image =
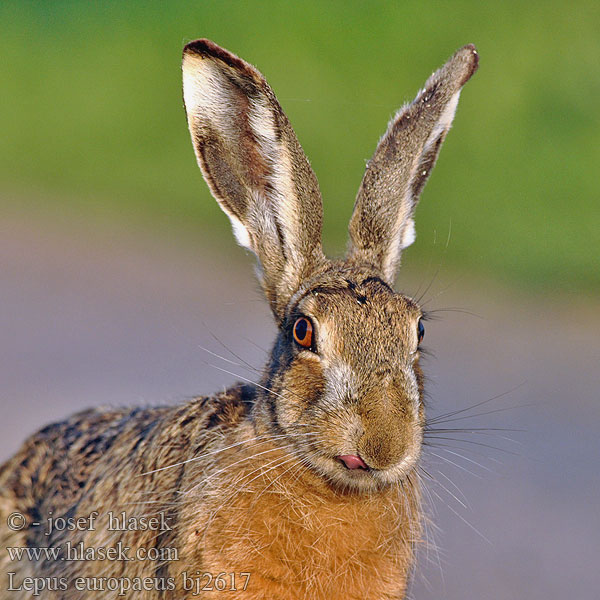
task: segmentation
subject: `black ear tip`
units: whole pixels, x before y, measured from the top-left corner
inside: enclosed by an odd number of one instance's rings
[[[185,45],[183,50],[183,54],[194,54],[202,56],[214,54],[216,49],[222,49],[210,40],[203,38],[189,42]]]
[[[231,66],[236,66],[245,65],[244,61],[243,61],[235,55],[212,41],[208,39],[202,38],[190,42],[185,45],[183,51],[184,58],[187,55],[195,55],[204,58],[212,58],[220,60]]]
[[[204,38],[201,38],[190,42],[183,47],[183,60],[187,57],[194,56],[204,59],[211,59],[219,61],[256,81],[262,81],[262,78],[255,68],[244,61],[234,54],[223,48],[212,41]]]
[[[479,54],[475,45],[473,44],[466,44],[462,49],[463,52],[465,52],[474,66],[474,69],[477,69],[479,62]]]
[[[471,43],[464,46],[456,52],[455,57],[460,59],[464,63],[465,69],[465,73],[460,85],[463,85],[468,81],[477,70],[479,65],[479,54],[475,45]]]

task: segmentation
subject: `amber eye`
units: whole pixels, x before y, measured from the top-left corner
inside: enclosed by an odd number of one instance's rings
[[[305,348],[311,348],[313,340],[313,327],[310,321],[304,317],[300,317],[294,322],[293,333],[294,340],[301,346]]]
[[[418,327],[417,331],[418,335],[418,343],[420,344],[424,338],[425,333],[425,329],[421,319],[419,319],[418,323]]]

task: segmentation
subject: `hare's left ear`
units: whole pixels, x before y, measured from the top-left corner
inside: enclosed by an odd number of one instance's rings
[[[266,296],[277,319],[281,320],[287,302],[305,279],[325,261],[321,246],[322,202],[317,180],[288,120],[263,76],[252,66],[209,40],[202,39],[186,44],[183,53],[183,90],[189,128],[198,163],[214,197],[230,219],[238,242],[255,253],[260,263],[260,277]]]
[[[447,63],[430,77],[413,102],[399,110],[389,125],[368,165],[359,190],[349,228],[350,240],[348,259],[352,262],[365,263],[376,267],[388,283],[392,284],[399,264],[401,251],[415,240],[413,215],[421,192],[435,163],[442,143],[451,125],[456,109],[461,89],[477,69],[478,56],[474,45],[467,45],[457,51]]]

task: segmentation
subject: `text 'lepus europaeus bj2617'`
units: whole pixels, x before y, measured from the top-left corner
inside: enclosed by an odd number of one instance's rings
[[[255,599],[368,599],[403,598],[421,531],[417,474],[424,424],[419,347],[424,332],[418,303],[392,289],[402,250],[415,240],[413,217],[418,199],[453,119],[461,89],[477,68],[479,58],[473,45],[462,47],[429,79],[414,101],[395,114],[365,171],[349,226],[350,240],[345,260],[326,259],[321,246],[322,201],[317,181],[292,128],[265,79],[254,67],[206,39],[186,44],[183,54],[184,101],[195,154],[211,192],[232,222],[237,241],[258,256],[260,281],[279,329],[260,382],[237,385],[220,394],[176,406],[114,410],[89,410],[38,431],[0,471],[2,598],[116,598],[220,598],[223,594]]]

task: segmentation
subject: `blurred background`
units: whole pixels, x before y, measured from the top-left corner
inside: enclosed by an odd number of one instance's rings
[[[252,274],[253,259],[235,245],[228,222],[210,196],[195,162],[182,109],[180,62],[182,45],[198,37],[208,37],[258,66],[273,87],[317,173],[324,196],[324,246],[332,256],[343,253],[347,223],[366,162],[395,109],[414,96],[427,77],[464,43],[475,43],[481,56],[480,70],[464,89],[453,128],[417,211],[417,242],[407,250],[397,288],[422,300],[435,318],[427,324],[429,416],[444,419],[453,430],[425,450],[429,509],[433,521],[410,594],[415,598],[592,598],[597,594],[600,514],[599,455],[600,397],[600,230],[598,180],[600,157],[600,5],[596,2],[339,2],[89,2],[3,0],[0,4],[0,364],[0,459],[6,459],[29,433],[84,406],[174,402],[217,390],[250,373],[210,353],[239,362],[232,352],[260,368],[275,330]]]

